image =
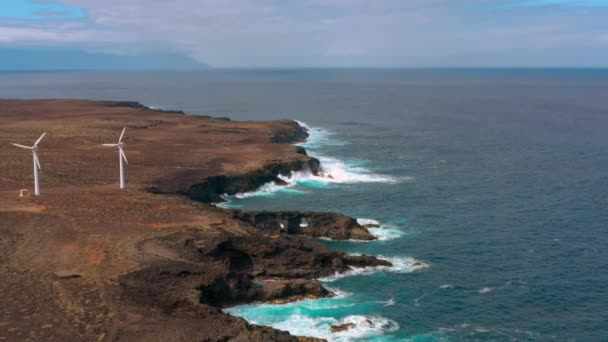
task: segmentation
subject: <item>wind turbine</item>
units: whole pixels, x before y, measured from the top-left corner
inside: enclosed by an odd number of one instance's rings
[[[47,133],[45,131],[38,139],[32,147],[14,143],[11,144],[20,148],[32,150],[33,156],[34,179],[35,185],[35,189],[34,193],[36,196],[40,196],[39,175],[39,171],[41,168],[37,152],[38,152],[38,145]]]
[[[120,180],[120,189],[125,189],[124,168],[123,161],[128,164],[128,161],[125,154],[123,149],[124,145],[122,141],[123,138],[126,130],[126,127],[124,127],[120,136],[118,140],[118,143],[114,144],[103,144],[103,146],[114,147],[118,147],[119,153],[119,158]]]

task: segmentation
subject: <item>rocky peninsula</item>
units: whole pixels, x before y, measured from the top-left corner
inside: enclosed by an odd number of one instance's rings
[[[245,122],[152,109],[138,103],[76,100],[0,100],[0,292],[3,304],[0,308],[0,340],[93,341],[314,341],[268,327],[254,325],[222,312],[221,308],[253,302],[279,303],[334,295],[314,279],[349,270],[353,267],[390,266],[389,262],[369,256],[351,256],[339,251],[333,251],[313,238],[371,240],[376,239],[352,218],[336,213],[294,212],[256,212],[216,208],[212,203],[220,201],[222,195],[251,191],[268,182],[281,182],[279,175],[297,171],[320,172],[320,162],[292,143],[303,141],[309,133],[293,121]],[[9,143],[32,144],[43,131],[48,135],[40,145],[42,195],[38,197],[19,197],[19,190],[32,187],[31,154],[13,147]],[[128,158],[126,191],[117,189],[118,163],[115,149],[104,149],[100,144],[116,140],[123,127],[127,127],[126,150]]]

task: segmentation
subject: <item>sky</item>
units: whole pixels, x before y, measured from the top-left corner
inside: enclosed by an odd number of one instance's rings
[[[218,67],[270,68],[275,67],[608,67],[608,0],[170,0],[0,0],[0,65],[12,65],[28,56],[32,59],[57,59],[61,65],[62,54],[90,56],[112,56],[115,61],[125,57],[131,61],[152,56],[173,56]]]

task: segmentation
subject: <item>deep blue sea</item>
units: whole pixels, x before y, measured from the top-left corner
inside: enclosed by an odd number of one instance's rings
[[[339,294],[336,298],[306,301],[284,305],[253,305],[234,308],[228,311],[256,323],[270,325],[296,334],[323,337],[333,341],[608,341],[608,70],[501,69],[497,70],[214,70],[198,72],[56,73],[0,73],[0,98],[83,98],[139,101],[150,106],[228,117],[238,120],[290,118],[309,126],[312,136],[304,145],[312,156],[317,156],[334,179],[329,181],[305,174],[284,175],[291,185],[284,187],[269,185],[256,192],[227,198],[226,206],[251,209],[339,211],[355,217],[379,222],[382,227],[374,231],[381,239],[375,242],[323,242],[333,248],[385,257],[395,262],[394,268],[356,270],[343,277],[329,277],[321,281]],[[357,328],[336,335],[329,332],[332,323],[356,322]],[[429,268],[413,270],[413,262],[428,264]]]

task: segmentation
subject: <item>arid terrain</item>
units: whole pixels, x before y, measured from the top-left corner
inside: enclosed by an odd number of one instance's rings
[[[294,121],[241,122],[153,110],[136,103],[69,100],[0,100],[0,322],[0,341],[33,340],[56,341],[275,341],[310,340],[266,327],[256,326],[221,312],[222,307],[257,301],[280,303],[304,298],[332,296],[314,279],[357,267],[389,264],[373,257],[353,256],[331,250],[309,237],[327,237],[335,239],[374,239],[367,230],[348,217],[335,213],[286,212],[280,213],[233,211],[217,208],[210,203],[222,200],[220,195],[252,190],[293,170],[319,171],[319,162],[293,143],[304,140],[308,133]],[[41,196],[19,197],[20,188],[33,191],[32,157],[29,151],[13,147],[10,143],[31,145],[43,131],[48,134],[40,144],[41,178]],[[118,188],[118,152],[100,144],[116,142],[123,127],[127,127],[125,148],[129,163],[126,167],[127,189]],[[301,218],[307,218],[308,227],[300,227]]]

